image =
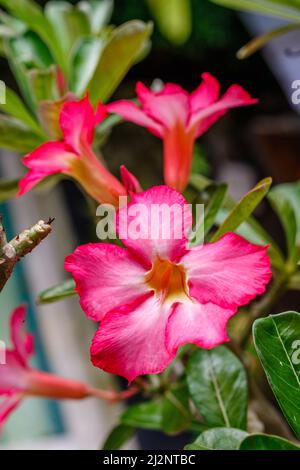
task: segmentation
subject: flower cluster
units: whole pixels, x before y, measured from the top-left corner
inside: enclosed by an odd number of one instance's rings
[[[131,382],[141,375],[161,373],[175,357],[179,348],[189,342],[207,350],[228,341],[227,323],[240,307],[264,292],[272,274],[266,246],[255,246],[234,233],[227,233],[216,242],[190,248],[188,234],[193,225],[192,214],[182,193],[188,184],[195,141],[231,108],[255,104],[255,100],[241,86],[233,85],[220,98],[220,85],[212,75],[204,73],[202,83],[191,95],[177,85],[168,83],[159,91],[153,91],[141,83],[136,86],[138,102],[123,100],[104,105],[99,103],[94,111],[87,96],[79,101],[68,99],[61,108],[59,119],[62,139],[45,143],[23,158],[23,163],[29,170],[20,182],[19,196],[23,195],[47,177],[54,174],[62,174],[74,178],[90,196],[99,203],[108,203],[117,208],[116,229],[123,246],[107,243],[91,243],[79,247],[65,259],[65,269],[73,275],[83,312],[100,325],[91,344],[91,360],[94,365],[105,371],[122,376]],[[108,170],[93,148],[95,129],[111,113],[116,113],[124,119],[145,127],[164,142],[164,184],[143,191],[138,181],[125,167],[121,167],[121,182]],[[27,394],[60,398],[83,398],[96,392],[83,383],[67,380],[30,368],[28,360],[33,351],[32,336],[22,334],[22,326],[25,316],[24,307],[20,307],[12,314],[11,331],[13,349],[8,351],[6,364],[0,365],[0,393],[6,397],[0,406],[0,425]],[[170,209],[175,205],[181,209],[183,217],[171,216],[168,221],[150,209],[155,205],[163,205]],[[137,223],[131,210],[136,205],[143,206],[143,215]],[[129,219],[138,226],[134,236],[125,230]],[[171,224],[168,237],[161,236],[167,223]],[[127,198],[128,204],[119,207],[120,196]],[[159,236],[148,236],[153,225]]]

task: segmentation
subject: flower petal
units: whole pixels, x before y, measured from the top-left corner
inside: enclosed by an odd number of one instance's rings
[[[13,395],[6,397],[0,404],[0,433],[2,429],[2,428],[9,416],[15,409],[20,403],[23,397],[19,394],[13,394]]]
[[[204,109],[200,108],[196,111],[190,116],[189,126],[192,127],[197,126],[197,135],[198,137],[206,131],[222,116],[230,109],[232,108],[251,105],[256,103],[259,101],[257,99],[253,99],[248,92],[238,85],[232,85],[222,97],[219,101],[217,101]]]
[[[195,113],[213,104],[218,99],[220,92],[220,85],[216,78],[209,73],[204,73],[200,76],[202,77],[202,82],[198,87],[190,96],[191,113]]]
[[[187,245],[187,236],[192,224],[192,217],[190,209],[182,195],[176,191],[166,186],[157,186],[143,192],[132,195],[131,203],[121,208],[117,215],[117,230],[120,237],[124,244],[137,256],[142,260],[146,268],[149,270],[153,261],[156,257],[176,262],[185,253]]]
[[[135,176],[123,165],[120,168],[122,182],[124,185],[128,194],[137,193],[142,191],[142,189],[139,182]]]
[[[0,394],[10,394],[16,392],[24,391],[27,388],[28,370],[20,359],[19,355],[16,351],[6,350],[6,362],[3,364],[0,363]]]
[[[110,313],[105,317],[98,330],[93,340],[91,348],[91,359],[94,365],[107,372],[123,376],[130,382],[140,375],[159,373],[166,368],[169,363],[173,360],[174,354],[168,352],[165,345],[165,338],[166,326],[170,311],[163,305],[159,302],[155,296],[151,296],[129,312],[124,312],[116,310]]]
[[[124,119],[128,121],[147,128],[151,132],[158,137],[162,137],[163,133],[163,129],[162,126],[150,117],[139,107],[134,103],[128,100],[120,100],[106,105],[106,108],[109,113],[114,113],[120,115]]]
[[[24,331],[26,315],[26,309],[24,305],[21,305],[13,311],[10,322],[11,338],[14,348],[16,352],[19,356],[21,362],[26,366],[29,357],[33,354],[34,350],[34,339],[32,335]]]
[[[167,340],[167,347],[170,353],[176,354],[178,347],[188,343],[195,344],[202,348],[209,349],[214,347],[229,340],[226,330],[227,322],[236,311],[236,309],[224,309],[212,303],[202,304],[195,302],[188,302],[176,305],[170,318],[167,327],[166,342]]]
[[[267,254],[267,247],[253,245],[234,233],[228,233],[215,243],[208,244],[192,249],[183,257],[182,262],[186,268],[189,281],[189,285],[190,295],[201,303],[213,302],[224,308],[235,308],[241,305],[245,305],[257,295],[262,294],[271,278],[270,260]]]
[[[124,249],[115,245],[100,243],[90,243],[79,247],[70,255],[65,259],[65,269],[73,274],[76,284],[76,289],[80,297],[80,304],[86,315],[94,320],[99,321],[111,310],[121,305],[125,309],[127,304],[135,303],[142,296],[146,294],[149,290],[145,283],[145,270],[133,256]]]
[[[179,123],[172,128],[172,129],[165,132],[164,139],[164,179],[167,185],[175,189],[180,192],[183,192],[188,183],[190,174],[195,140],[196,137],[194,129],[188,129],[184,127]]]
[[[139,82],[136,87],[138,97],[142,104],[143,109],[147,115],[168,129],[170,129],[179,122],[185,126],[187,123],[189,115],[189,96],[187,92],[176,84],[166,84],[160,92],[153,92]]]
[[[18,196],[23,195],[45,178],[50,175],[62,172],[68,174],[70,170],[70,163],[78,157],[71,151],[70,147],[61,142],[49,142],[42,145],[32,152],[24,157],[23,160],[24,165],[30,170],[25,177],[20,180]]]
[[[62,130],[65,142],[73,148],[75,152],[81,154],[85,152],[87,148],[91,146],[93,141],[94,129],[106,116],[106,111],[104,106],[100,102],[95,113],[87,95],[86,97],[79,101],[67,101],[63,106],[60,115],[60,126]]]

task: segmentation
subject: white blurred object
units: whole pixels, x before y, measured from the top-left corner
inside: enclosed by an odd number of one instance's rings
[[[300,28],[273,39],[265,46],[261,50],[263,56],[269,67],[279,83],[291,106],[297,113],[300,113],[300,104],[294,104],[292,100],[292,96],[295,91],[292,87],[293,82],[300,80]],[[256,14],[248,13],[240,13],[240,17],[252,36],[256,37],[288,23],[283,20]]]

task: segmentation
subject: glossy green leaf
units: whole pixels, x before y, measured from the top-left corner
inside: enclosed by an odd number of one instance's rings
[[[300,447],[285,439],[275,436],[268,435],[262,434],[255,434],[246,437],[242,442],[239,449],[242,450],[300,450]]]
[[[176,434],[190,427],[191,419],[192,419],[189,407],[189,392],[186,383],[180,383],[166,391],[164,395],[162,409],[162,429],[165,433],[170,434]]]
[[[91,0],[89,1],[83,1],[78,4],[78,7],[88,15],[90,22],[92,34],[98,35],[101,31],[104,26],[110,21],[113,10],[114,3],[113,0]]]
[[[296,0],[231,0],[212,0],[214,3],[232,8],[239,10],[243,10],[260,13],[264,15],[269,15],[277,17],[288,20],[296,21],[300,21],[300,3]]]
[[[55,30],[56,34],[64,53],[68,57],[72,49],[76,45],[76,41],[80,40],[83,37],[88,36],[91,32],[89,18],[85,12],[67,2],[54,0],[47,3],[45,9],[45,15]]]
[[[129,426],[136,428],[141,428],[157,430],[161,430],[162,426],[162,416],[163,404],[162,400],[155,400],[153,401],[145,402],[130,406],[123,414],[121,417],[121,424]]]
[[[185,450],[238,450],[240,445],[243,440],[247,435],[247,433],[239,429],[227,428],[223,428],[219,428],[211,429],[203,433],[192,443],[186,446],[185,445]]]
[[[269,177],[262,180],[238,202],[228,215],[222,224],[213,236],[211,240],[212,242],[216,241],[223,235],[228,232],[234,231],[249,217],[267,194],[272,183],[272,179]]]
[[[8,87],[6,86],[6,103],[0,103],[0,109],[6,113],[16,118],[21,121],[32,129],[39,133],[40,129],[39,125],[31,114],[26,108],[22,101],[16,93]]]
[[[123,424],[116,426],[111,432],[107,438],[103,446],[102,450],[117,450],[121,448],[128,440],[134,436],[135,432],[135,428],[131,427],[132,426],[122,425]]]
[[[8,200],[13,199],[18,191],[18,185],[19,181],[18,179],[10,180],[4,180],[0,179],[0,203],[6,202]]]
[[[223,184],[215,185],[211,188],[207,188],[207,193],[208,191],[210,197],[208,201],[205,205],[204,214],[204,232],[206,235],[214,224],[218,213],[222,205],[228,188],[227,184]]]
[[[73,279],[70,279],[51,287],[45,290],[39,294],[37,301],[38,304],[46,304],[56,302],[72,296],[76,295],[75,287],[75,283]]]
[[[34,31],[44,42],[46,44],[59,65],[64,71],[66,68],[66,58],[58,38],[57,33],[43,13],[43,11],[38,4],[31,0],[0,0],[0,5],[2,5],[12,14],[24,22],[30,30]]]
[[[37,35],[31,32],[28,32],[22,36],[8,40],[5,43],[6,54],[11,68],[13,72],[23,96],[30,108],[34,111],[37,109],[30,85],[27,73],[29,69],[35,68],[40,69],[46,69],[51,66],[52,60],[49,51]]]
[[[70,67],[70,77],[69,81],[71,90],[78,96],[82,96],[88,88],[88,85],[94,74],[102,52],[105,45],[105,38],[85,38],[80,41],[73,55]]]
[[[287,312],[276,315],[271,315],[266,318],[256,320],[253,327],[253,332],[255,345],[258,355],[266,373],[270,385],[287,420],[294,431],[298,438],[300,438],[300,313],[294,312]]]
[[[147,24],[138,20],[132,20],[114,29],[110,38],[104,48],[94,74],[88,86],[92,103],[95,104],[99,101],[103,102],[107,101],[138,57],[144,44],[148,39],[152,31],[152,23]]]
[[[18,151],[24,154],[31,151],[43,143],[43,138],[28,127],[20,121],[12,117],[4,115],[0,115],[0,148],[6,148],[12,150]]]
[[[288,253],[291,260],[297,261],[298,259],[297,247],[300,246],[300,182],[291,183],[281,184],[271,189],[268,195],[268,198],[273,208],[276,212],[281,222],[285,232]]]
[[[247,401],[247,382],[245,370],[236,356],[227,348],[220,346],[211,350],[200,349],[193,353],[189,361],[187,371],[187,380],[191,396],[196,406],[199,410],[205,422],[208,426],[217,426],[234,427],[242,429],[246,429]]]
[[[159,0],[147,0],[151,11],[155,18],[161,33],[171,42],[176,45],[184,44],[190,36],[192,31],[192,23],[191,0],[169,0],[166,2]]]

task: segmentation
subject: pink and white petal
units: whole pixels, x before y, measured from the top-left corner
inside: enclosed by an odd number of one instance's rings
[[[42,145],[22,159],[23,163],[30,171],[19,181],[19,191],[17,195],[20,196],[27,192],[48,176],[58,173],[70,173],[71,164],[74,159],[78,158],[77,155],[72,152],[69,146],[62,142],[49,142]]]
[[[6,353],[5,364],[0,363],[0,394],[10,394],[19,391],[23,391],[26,389],[28,381],[28,369],[20,359],[19,354],[15,351],[7,350]]]
[[[76,285],[76,289],[80,297],[80,304],[87,316],[96,321],[101,321],[106,314],[111,310],[120,306],[125,307],[133,304],[150,291],[145,282],[145,270],[134,256],[124,249],[115,245],[100,243],[90,243],[79,247],[70,255],[66,257],[65,264],[65,269],[73,274]]]
[[[229,340],[226,329],[228,321],[235,313],[237,309],[224,309],[219,306],[212,303],[202,304],[193,301],[180,304],[176,304],[170,317],[167,327],[166,341],[167,347],[171,354],[175,354],[180,346],[190,343],[195,344],[204,349],[210,349]]]
[[[177,85],[172,84],[168,84],[159,92],[153,92],[139,82],[137,85],[136,89],[139,99],[141,100],[143,109],[146,114],[164,127],[170,129],[179,122],[184,126],[187,125],[190,110],[189,105],[189,96],[187,92]]]
[[[257,103],[259,100],[252,98],[250,94],[239,85],[232,85],[222,97],[219,101],[217,101],[213,104],[203,109],[200,109],[192,114],[189,121],[189,126],[192,127],[197,126],[197,134],[198,138],[201,135],[219,119],[223,115],[230,109],[233,108],[252,105]]]
[[[123,165],[120,168],[121,178],[122,182],[125,187],[126,190],[129,195],[133,193],[143,192],[140,184],[136,177]]]
[[[34,353],[34,340],[33,336],[25,331],[26,308],[23,304],[13,311],[10,322],[11,339],[15,349],[15,351],[19,356],[20,360],[26,367],[29,357]]]
[[[269,259],[266,246],[258,246],[250,243],[241,237],[233,233],[228,233],[215,243],[208,244],[192,249],[183,257],[182,262],[186,269],[188,278],[190,295],[201,303],[212,302],[219,305],[223,308],[235,308],[241,305],[245,305],[256,296],[263,293],[272,276]]]
[[[190,209],[182,195],[173,189],[167,186],[157,186],[143,192],[132,195],[131,203],[121,208],[117,214],[117,229],[119,236],[128,249],[132,251],[143,263],[146,269],[150,269],[153,261],[158,257],[162,259],[166,259],[177,262],[186,251],[187,247],[187,237],[192,224],[192,215]]]
[[[99,102],[96,113],[95,112],[89,100],[88,96],[79,101],[67,101],[63,106],[60,115],[60,126],[62,130],[65,142],[72,147],[75,152],[82,154],[86,149],[92,145],[94,132],[94,128],[105,118],[106,114],[105,107]]]
[[[6,421],[9,417],[11,413],[15,410],[22,400],[22,395],[20,394],[15,394],[8,396],[3,399],[0,404],[0,434]]]
[[[124,119],[146,128],[151,132],[158,137],[162,137],[163,133],[163,127],[157,122],[150,117],[139,107],[134,103],[130,101],[126,100],[119,100],[106,105],[106,108],[109,113],[114,113],[120,115]]]
[[[105,317],[98,330],[92,342],[91,349],[91,359],[94,365],[107,372],[119,375],[125,377],[129,382],[133,381],[136,377],[145,374],[154,374],[159,373],[166,368],[169,363],[173,360],[174,354],[168,352],[165,343],[166,326],[170,312],[168,308],[159,302],[155,296],[151,296],[131,311],[125,312],[116,310],[110,313]]]
[[[202,77],[202,82],[195,91],[191,93],[190,98],[191,114],[195,113],[211,105],[217,101],[219,97],[220,91],[220,85],[217,79],[209,73],[204,73],[200,76]]]

